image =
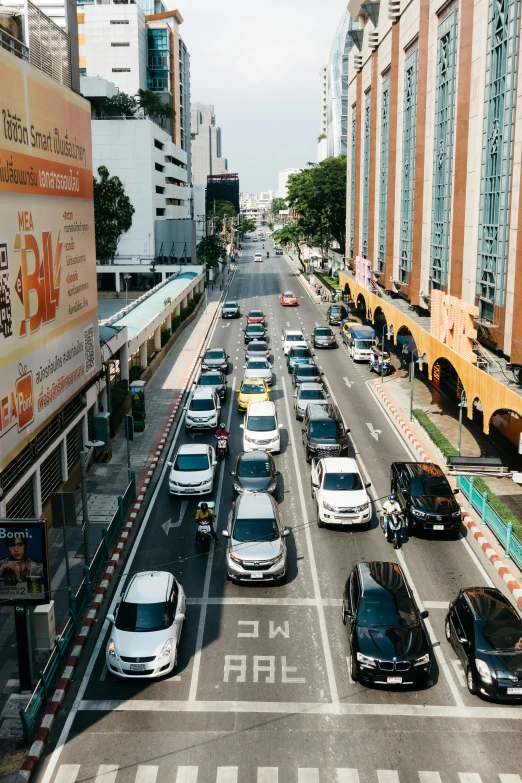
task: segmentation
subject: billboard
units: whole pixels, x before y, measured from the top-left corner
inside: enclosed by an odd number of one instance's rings
[[[80,390],[101,368],[98,332],[94,228],[90,103],[58,84],[25,62],[0,49],[0,252],[0,471],[68,400]]]
[[[50,591],[48,561],[46,520],[4,520],[0,521],[0,601],[43,603],[48,602]]]

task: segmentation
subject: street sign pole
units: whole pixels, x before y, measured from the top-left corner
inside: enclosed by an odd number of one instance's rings
[[[14,605],[14,616],[18,658],[19,686],[22,693],[32,691],[33,685],[31,651],[29,629],[29,615],[26,604]]]
[[[81,491],[82,497],[82,510],[83,522],[82,527],[84,550],[84,558],[85,566],[89,566],[90,562],[89,549],[89,525],[88,508],[87,485],[86,456],[85,449],[80,452]]]

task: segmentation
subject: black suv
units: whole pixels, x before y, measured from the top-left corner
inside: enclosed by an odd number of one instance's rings
[[[520,647],[522,636],[522,620],[510,603],[496,588],[484,587],[472,587],[461,590],[455,602],[451,602],[445,623],[445,635],[461,661],[470,693],[483,695],[497,700],[518,702],[522,701],[522,651]]]
[[[347,456],[349,443],[348,435],[349,431],[345,429],[339,409],[336,404],[323,405],[309,404],[304,417],[304,427],[302,431],[302,438],[306,451],[306,460],[310,463],[313,458]]]
[[[452,532],[458,536],[461,526],[461,513],[459,505],[454,496],[459,490],[452,490],[445,475],[439,466],[432,463],[394,462],[391,467],[391,490],[396,496],[401,507],[410,532],[416,528],[431,531]]]
[[[342,321],[347,317],[348,313],[347,308],[340,304],[334,304],[329,307],[327,311],[326,318],[327,322],[331,325],[341,325]]]
[[[350,659],[351,680],[395,686],[418,685],[429,681],[431,660],[431,649],[423,621],[428,615],[428,611],[420,612],[400,566],[393,562],[372,561],[357,563],[346,584],[343,599],[342,619],[345,625],[349,625]]]

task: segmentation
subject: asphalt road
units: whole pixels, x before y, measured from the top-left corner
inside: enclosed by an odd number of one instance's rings
[[[275,458],[281,474],[278,498],[283,521],[290,528],[288,584],[234,586],[225,580],[223,543],[202,556],[194,545],[194,501],[170,498],[164,476],[124,570],[128,573],[151,568],[171,570],[185,587],[188,605],[177,670],[171,678],[155,681],[118,681],[107,674],[104,663],[108,624],[104,626],[67,716],[59,742],[50,746],[37,774],[38,783],[156,783],[386,783],[522,783],[522,708],[491,704],[470,695],[453,652],[444,638],[443,622],[447,605],[461,586],[492,583],[501,587],[497,574],[466,539],[410,538],[397,554],[385,540],[377,524],[379,500],[389,492],[390,462],[411,457],[365,383],[372,377],[366,367],[353,365],[343,348],[316,353],[318,362],[351,430],[356,458],[372,483],[374,513],[371,529],[318,529],[310,488],[310,474],[301,441],[301,426],[292,412],[292,388],[281,351],[280,334],[284,326],[303,327],[307,335],[324,317],[325,306],[316,306],[302,288],[285,260],[281,257],[255,264],[251,259],[261,244],[246,244],[228,299],[239,299],[243,313],[254,306],[267,312],[276,381],[272,393],[282,425],[282,453]],[[430,611],[427,627],[433,646],[433,677],[428,687],[418,690],[383,690],[352,683],[348,674],[348,638],[341,620],[341,597],[348,573],[359,560],[400,560],[420,605]],[[242,321],[218,321],[210,344],[225,347],[230,356],[229,389],[223,417],[230,425],[232,455],[241,450],[241,420],[233,392],[242,376],[244,353]],[[224,528],[232,501],[231,460],[219,465],[214,495],[218,505],[218,531]],[[281,308],[279,294],[290,288],[301,298],[299,308]],[[191,440],[181,427],[175,446]],[[193,434],[192,438],[213,442],[213,435]],[[163,527],[170,520],[168,535]]]

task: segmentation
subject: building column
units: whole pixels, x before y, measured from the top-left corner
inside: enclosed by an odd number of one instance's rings
[[[41,492],[41,485],[40,466],[38,466],[32,476],[33,482],[33,498],[35,513],[35,517],[37,518],[41,517],[42,513]]]
[[[63,482],[67,481],[68,477],[67,454],[67,440],[65,435],[62,440],[60,444],[61,467],[62,479]]]
[[[172,315],[174,317],[179,316],[180,314],[180,304],[177,304],[174,308]]]
[[[119,271],[115,271],[115,288],[117,293],[120,293],[121,289],[121,282],[120,273]]]
[[[154,336],[154,344],[156,352],[161,350],[161,325],[155,329]]]
[[[120,376],[121,380],[125,380],[129,381],[129,367],[128,348],[128,344],[129,343],[125,342],[120,349],[119,353],[120,371]]]
[[[139,353],[140,365],[142,368],[146,368],[148,363],[147,360],[147,341],[145,341],[139,348]]]
[[[163,270],[161,270],[161,281],[164,282],[167,278],[167,272]]]
[[[376,152],[377,130],[377,105],[378,91],[382,92],[382,88],[379,82],[378,59],[378,51],[372,52],[371,66],[372,70],[371,93],[370,126],[369,178],[368,211],[368,257],[372,262],[372,268],[375,268],[375,216],[376,206],[375,202],[376,192]]]

